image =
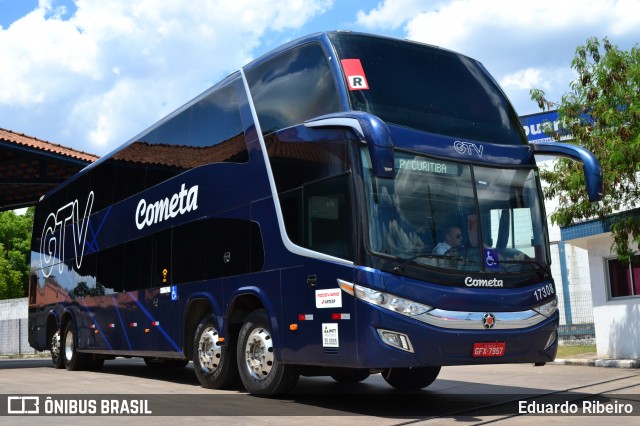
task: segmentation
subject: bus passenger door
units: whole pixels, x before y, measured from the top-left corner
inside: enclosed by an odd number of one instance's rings
[[[168,229],[153,235],[152,258],[151,289],[147,290],[145,305],[149,307],[149,318],[151,322],[151,329],[150,333],[152,350],[163,352],[181,352],[179,331],[178,308],[178,293],[177,286],[173,285],[172,250],[172,230]]]

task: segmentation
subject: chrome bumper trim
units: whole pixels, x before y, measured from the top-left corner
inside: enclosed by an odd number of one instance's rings
[[[439,309],[434,309],[430,311],[412,318],[436,327],[451,329],[474,330],[486,330],[482,322],[483,316],[488,312],[473,312],[451,311]],[[489,330],[500,330],[528,328],[542,322],[548,318],[532,310],[515,312],[491,312],[495,317],[495,325]]]

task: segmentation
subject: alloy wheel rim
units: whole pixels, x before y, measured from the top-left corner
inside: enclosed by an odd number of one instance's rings
[[[222,351],[221,347],[218,343],[218,331],[213,327],[209,327],[201,334],[198,344],[198,359],[203,370],[209,374],[211,374],[217,370],[220,364]]]
[[[273,346],[272,340],[268,331],[263,328],[257,328],[252,331],[247,340],[245,348],[245,362],[251,377],[257,380],[265,380],[272,371],[274,361]]]
[[[70,332],[66,333],[64,344],[65,360],[70,361],[73,357],[73,352],[74,344],[73,340],[74,340],[72,331],[68,331]]]

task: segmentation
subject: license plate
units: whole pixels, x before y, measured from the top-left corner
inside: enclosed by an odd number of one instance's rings
[[[505,342],[480,342],[474,344],[473,349],[473,357],[499,357],[504,355],[505,351]]]

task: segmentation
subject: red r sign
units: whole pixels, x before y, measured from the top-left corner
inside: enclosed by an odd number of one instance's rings
[[[341,61],[348,85],[350,90],[367,90],[369,89],[368,85],[362,65],[360,59],[343,59]]]

